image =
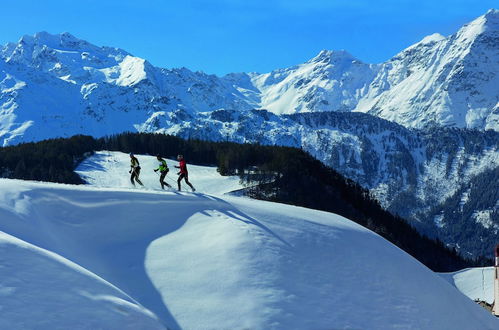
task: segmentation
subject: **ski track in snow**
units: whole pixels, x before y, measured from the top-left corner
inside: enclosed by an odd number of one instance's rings
[[[189,165],[191,182],[202,192],[220,190],[217,195],[160,190],[153,171],[154,157],[139,155],[147,188],[133,188],[128,181],[128,154],[101,152],[84,161],[77,170],[91,185],[78,186],[0,179],[0,328],[85,329],[261,329],[327,329],[336,328],[385,329],[393,328],[416,329],[498,329],[499,322],[446,281],[376,234],[338,215],[303,208],[224,195],[234,184],[231,178],[216,177],[216,169]]]

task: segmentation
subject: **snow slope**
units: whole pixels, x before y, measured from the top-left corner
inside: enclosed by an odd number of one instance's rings
[[[483,268],[470,268],[452,273],[442,273],[441,276],[443,277],[468,297],[473,300],[477,299],[492,304],[494,300],[493,292],[494,288],[494,267],[485,267]]]
[[[162,325],[155,315],[143,307],[118,288],[80,266],[55,253],[26,242],[4,232],[0,232],[0,304],[1,315],[0,324],[0,329],[163,329]],[[4,215],[2,210],[2,228],[9,218]]]
[[[334,214],[296,207],[229,196],[214,197],[208,194],[115,187],[75,186],[0,179],[0,249],[1,295],[9,297],[0,301],[1,308],[0,329],[22,324],[29,329],[41,324],[47,329],[129,328],[156,329],[162,324],[174,329],[320,329],[341,328],[384,329],[393,328],[436,329],[496,329],[499,325],[497,320],[462,294],[446,281],[379,236],[344,218]],[[87,178],[102,176],[103,159],[114,155],[101,153],[87,160],[85,167]],[[127,170],[128,162],[116,162],[115,166],[122,169],[107,173],[118,183],[122,172]],[[70,312],[53,315],[54,311],[68,308]],[[190,167],[193,178],[202,172]],[[90,173],[93,162],[96,174]]]

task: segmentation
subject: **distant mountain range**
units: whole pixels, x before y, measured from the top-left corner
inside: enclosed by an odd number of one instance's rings
[[[444,237],[446,242],[474,255],[485,253],[487,247],[476,248],[464,243],[466,239],[491,241],[499,228],[498,192],[482,203],[480,194],[470,194],[470,183],[478,177],[497,182],[494,171],[499,165],[499,10],[490,10],[449,37],[435,34],[404,50],[383,64],[365,64],[344,51],[323,51],[306,63],[268,73],[236,73],[219,77],[185,69],[162,69],[117,48],[95,46],[68,33],[54,35],[44,32],[22,37],[18,43],[10,43],[0,48],[0,143],[5,146],[30,141],[81,134],[100,136],[127,131],[161,132],[204,139],[255,142],[301,147],[343,174],[367,187],[390,210],[413,220],[416,225],[428,234]],[[458,193],[463,204],[476,205],[465,222],[477,236],[465,238],[449,233],[456,216],[445,207]]]

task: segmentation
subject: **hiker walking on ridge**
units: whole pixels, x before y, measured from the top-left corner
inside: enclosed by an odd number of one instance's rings
[[[143,185],[139,178],[140,172],[140,168],[141,170],[140,164],[138,160],[134,155],[133,153],[130,153],[131,167],[129,173],[131,173],[131,177],[130,179],[132,184],[135,186],[135,184],[134,180],[142,186],[144,186]]]
[[[175,166],[175,168],[179,168],[181,170],[177,173],[179,176],[177,181],[178,185],[178,190],[181,191],[181,180],[185,178],[185,183],[190,186],[193,192],[197,191],[196,190],[193,186],[188,180],[188,173],[185,160],[184,161],[183,155],[179,155],[178,154],[177,159],[179,162],[179,166]]]
[[[159,170],[161,174],[160,177],[159,182],[160,180],[161,187],[163,190],[165,185],[170,188],[172,187],[167,183],[163,181],[165,177],[169,171],[169,169],[165,160],[159,155],[157,155],[157,159],[159,163],[159,167],[153,171],[157,172]]]

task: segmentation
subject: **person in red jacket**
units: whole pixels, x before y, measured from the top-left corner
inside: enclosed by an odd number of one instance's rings
[[[177,173],[179,176],[177,181],[178,185],[178,189],[180,192],[181,188],[181,180],[185,178],[185,183],[190,186],[193,192],[197,190],[193,187],[193,186],[188,180],[188,173],[186,165],[186,161],[184,160],[183,155],[179,155],[178,154],[177,159],[179,162],[179,166],[175,166],[175,167],[180,169],[181,170]]]

